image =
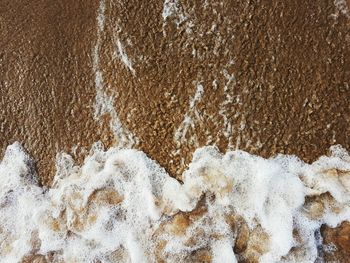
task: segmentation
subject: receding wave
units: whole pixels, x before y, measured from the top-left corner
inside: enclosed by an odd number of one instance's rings
[[[294,156],[280,155],[274,158],[266,159],[240,151],[234,151],[223,154],[213,147],[205,147],[197,150],[189,167],[183,174],[183,183],[174,179],[161,167],[142,152],[137,150],[112,148],[105,151],[96,143],[81,167],[75,166],[71,157],[62,153],[57,161],[57,173],[50,189],[38,185],[30,159],[17,142],[8,147],[0,166],[0,256],[2,262],[33,261],[40,258],[48,262],[233,262],[245,260],[251,262],[314,262],[318,256],[318,247],[322,242],[319,233],[321,225],[335,226],[341,222],[350,219],[350,156],[341,146],[332,146],[330,155],[321,157],[311,165],[303,162]]]

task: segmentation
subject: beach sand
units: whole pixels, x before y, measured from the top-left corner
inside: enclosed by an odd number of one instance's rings
[[[206,7],[198,2],[184,2],[178,12],[162,19],[163,3],[158,1],[106,3],[105,28],[101,33],[100,68],[103,73],[103,87],[108,95],[115,96],[115,107],[122,124],[132,132],[139,142],[136,147],[143,150],[173,174],[179,176],[195,148],[214,143],[223,151],[229,148],[237,148],[266,157],[279,153],[294,154],[307,161],[311,161],[326,153],[330,145],[339,144],[349,149],[349,107],[350,51],[349,18],[336,9],[332,1],[310,3],[303,1],[288,3],[266,1],[248,4],[213,4]],[[62,150],[71,152],[73,146],[89,148],[94,141],[101,140],[108,146],[114,143],[107,121],[98,124],[93,118],[96,91],[94,82],[93,61],[93,50],[96,45],[98,1],[62,1],[58,3],[43,1],[2,1],[1,8],[1,119],[0,145],[2,150],[14,140],[21,141],[37,161],[39,174],[45,184],[53,177],[55,153]],[[203,87],[203,96],[190,107],[198,85]],[[191,125],[183,125],[185,115],[192,120]],[[174,138],[176,131],[183,140],[179,143]]]
[[[106,148],[115,145],[130,145],[145,152],[149,157],[155,160],[173,176],[180,179],[196,148],[207,145],[216,145],[223,152],[230,149],[240,149],[265,157],[273,156],[279,153],[295,155],[308,163],[327,153],[330,145],[339,144],[350,151],[350,82],[350,14],[345,1],[227,1],[223,4],[198,1],[102,1],[86,1],[2,0],[0,4],[0,146],[2,155],[9,144],[19,140],[36,162],[39,177],[43,185],[50,185],[55,172],[55,155],[62,151],[72,154],[80,163],[94,142],[101,140]],[[114,110],[109,109],[96,116],[96,97],[100,93],[111,99]],[[125,129],[120,133],[113,131],[109,121],[120,124]]]

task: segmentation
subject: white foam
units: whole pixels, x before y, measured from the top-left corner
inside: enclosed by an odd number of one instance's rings
[[[177,156],[181,155],[181,149],[185,144],[189,144],[195,147],[199,147],[199,142],[197,136],[195,127],[201,120],[201,112],[197,109],[197,105],[201,100],[204,94],[204,89],[203,85],[199,83],[195,83],[196,85],[196,90],[194,94],[190,99],[189,103],[189,107],[187,111],[184,115],[183,121],[181,123],[174,133],[174,141],[176,144],[176,149],[171,152],[172,156]],[[186,159],[185,158],[182,157],[180,162],[183,167]],[[192,131],[192,132],[189,138],[185,137]]]
[[[97,22],[97,38],[95,46],[92,53],[93,61],[93,71],[95,75],[95,82],[96,94],[94,108],[94,117],[96,121],[100,121],[101,117],[106,114],[110,114],[110,123],[109,123],[113,133],[118,146],[130,148],[137,143],[138,140],[127,128],[123,126],[120,120],[117,112],[114,106],[115,105],[115,101],[114,97],[107,94],[105,90],[104,85],[103,72],[100,67],[100,55],[102,43],[102,35],[104,31],[106,19],[105,15],[106,9],[106,5],[105,0],[100,0],[98,12],[96,20]],[[131,70],[134,75],[135,72],[130,61],[126,55],[124,49],[119,40],[117,43],[118,55],[124,64]]]
[[[189,13],[185,9],[183,4],[178,0],[165,0],[163,4],[162,16],[163,18],[163,34],[166,38],[166,33],[165,28],[166,24],[170,21],[175,23],[177,27],[178,28],[183,27],[185,30],[185,32],[189,38],[187,39],[191,39],[194,37],[190,36],[194,33],[193,27],[194,29],[195,25],[194,22]]]
[[[232,106],[234,102],[234,97],[230,94],[232,94],[232,88],[234,87],[235,83],[235,78],[233,74],[228,74],[227,70],[223,70],[223,74],[227,81],[224,86],[223,90],[224,90],[225,97],[224,101],[220,104],[219,114],[222,116],[224,124],[223,130],[223,134],[226,138],[228,140],[228,144],[227,149],[232,149],[233,148],[233,144],[232,139],[233,128],[232,124],[227,115],[228,111]],[[237,97],[237,100],[239,100],[239,97]]]
[[[213,244],[213,263],[235,263],[238,261],[237,260],[232,249],[233,243],[225,240],[221,240]]]
[[[119,38],[117,38],[116,41],[116,45],[117,51],[116,55],[123,63],[132,73],[134,75],[135,75],[135,71],[132,65],[132,63],[126,52],[124,47],[121,42]]]
[[[340,12],[338,13],[332,15],[336,18],[340,17],[339,16],[339,13],[341,13],[341,14],[347,16],[345,17],[350,18],[350,14],[348,5],[346,1],[347,0],[334,0],[334,4],[336,7],[338,12]]]
[[[185,21],[186,19],[186,15],[181,11],[180,4],[178,0],[165,0],[163,4],[163,8],[162,15],[164,21],[166,21],[169,17],[174,16],[176,17],[176,24],[178,25]]]
[[[178,128],[175,132],[174,137],[174,141],[178,143],[184,143],[186,140],[186,135],[190,127],[194,128],[195,122],[196,122],[200,121],[200,116],[196,106],[197,106],[198,102],[202,99],[204,92],[204,86],[198,83],[196,85],[196,89],[195,93],[191,99],[190,97],[189,107],[188,111],[186,113],[182,122]],[[199,147],[198,146],[198,143],[195,138],[194,140],[195,142],[195,146]]]
[[[97,21],[97,40],[93,50],[93,70],[95,74],[95,83],[96,89],[101,89],[103,88],[103,84],[102,73],[99,67],[100,61],[99,52],[100,54],[101,42],[102,42],[101,35],[104,30],[105,24],[105,8],[106,10],[105,4],[105,0],[100,0],[99,5],[98,14],[96,19]]]
[[[317,257],[317,241],[315,235],[323,223],[333,226],[350,219],[350,157],[342,147],[332,147],[332,156],[325,156],[309,165],[292,156],[278,156],[269,160],[240,151],[232,151],[223,155],[213,147],[205,147],[197,150],[189,167],[183,176],[183,185],[171,177],[159,165],[140,151],[114,148],[104,151],[99,144],[95,145],[82,167],[75,166],[70,156],[63,153],[57,161],[57,173],[52,187],[48,189],[38,186],[30,159],[23,151],[19,144],[15,143],[8,148],[0,165],[0,262],[17,262],[29,255],[42,255],[54,257],[57,262],[157,262],[162,259],[168,262],[188,262],[197,253],[202,253],[214,262],[236,262],[238,258],[255,258],[262,262],[313,262]],[[242,242],[243,231],[248,231],[245,252],[234,253],[233,248],[238,239]]]
[[[112,36],[113,45],[115,46],[115,50],[113,56],[113,58],[118,58],[129,71],[135,76],[136,72],[133,66],[132,60],[128,56],[124,46],[121,41],[119,37],[119,34],[122,30],[118,23],[117,23],[113,31]],[[129,39],[128,38],[126,42],[130,45],[131,45],[131,40]]]

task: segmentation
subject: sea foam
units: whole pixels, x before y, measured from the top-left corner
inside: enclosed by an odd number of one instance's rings
[[[9,145],[0,166],[0,262],[12,262],[33,261],[38,258],[51,262],[236,262],[247,258],[251,262],[314,262],[318,256],[317,245],[322,241],[317,238],[321,225],[326,224],[333,227],[350,218],[350,158],[348,153],[339,146],[332,147],[330,156],[324,156],[312,164],[306,164],[294,156],[279,155],[273,158],[266,159],[240,151],[221,153],[214,147],[206,147],[196,150],[191,163],[183,175],[183,183],[176,180],[144,153],[136,150],[112,148],[106,151],[96,144],[82,166],[76,166],[69,155],[61,154],[57,161],[57,171],[52,188],[41,187],[37,182],[31,160],[19,144]]]

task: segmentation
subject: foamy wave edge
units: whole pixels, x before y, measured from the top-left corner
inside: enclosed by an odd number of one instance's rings
[[[72,158],[66,154],[61,154],[57,161],[57,173],[51,188],[40,187],[35,177],[31,160],[18,142],[8,147],[0,166],[0,262],[17,262],[30,261],[39,258],[45,262],[235,262],[245,259],[262,262],[314,262],[318,256],[317,246],[322,242],[315,233],[319,232],[321,225],[326,224],[333,227],[350,218],[350,157],[348,152],[339,146],[332,146],[330,156],[323,156],[311,164],[306,164],[294,156],[279,155],[273,158],[265,159],[239,150],[221,154],[215,147],[206,147],[196,150],[189,168],[183,173],[183,184],[169,176],[166,171],[142,152],[137,150],[112,148],[106,151],[97,143],[81,167],[75,166]]]

